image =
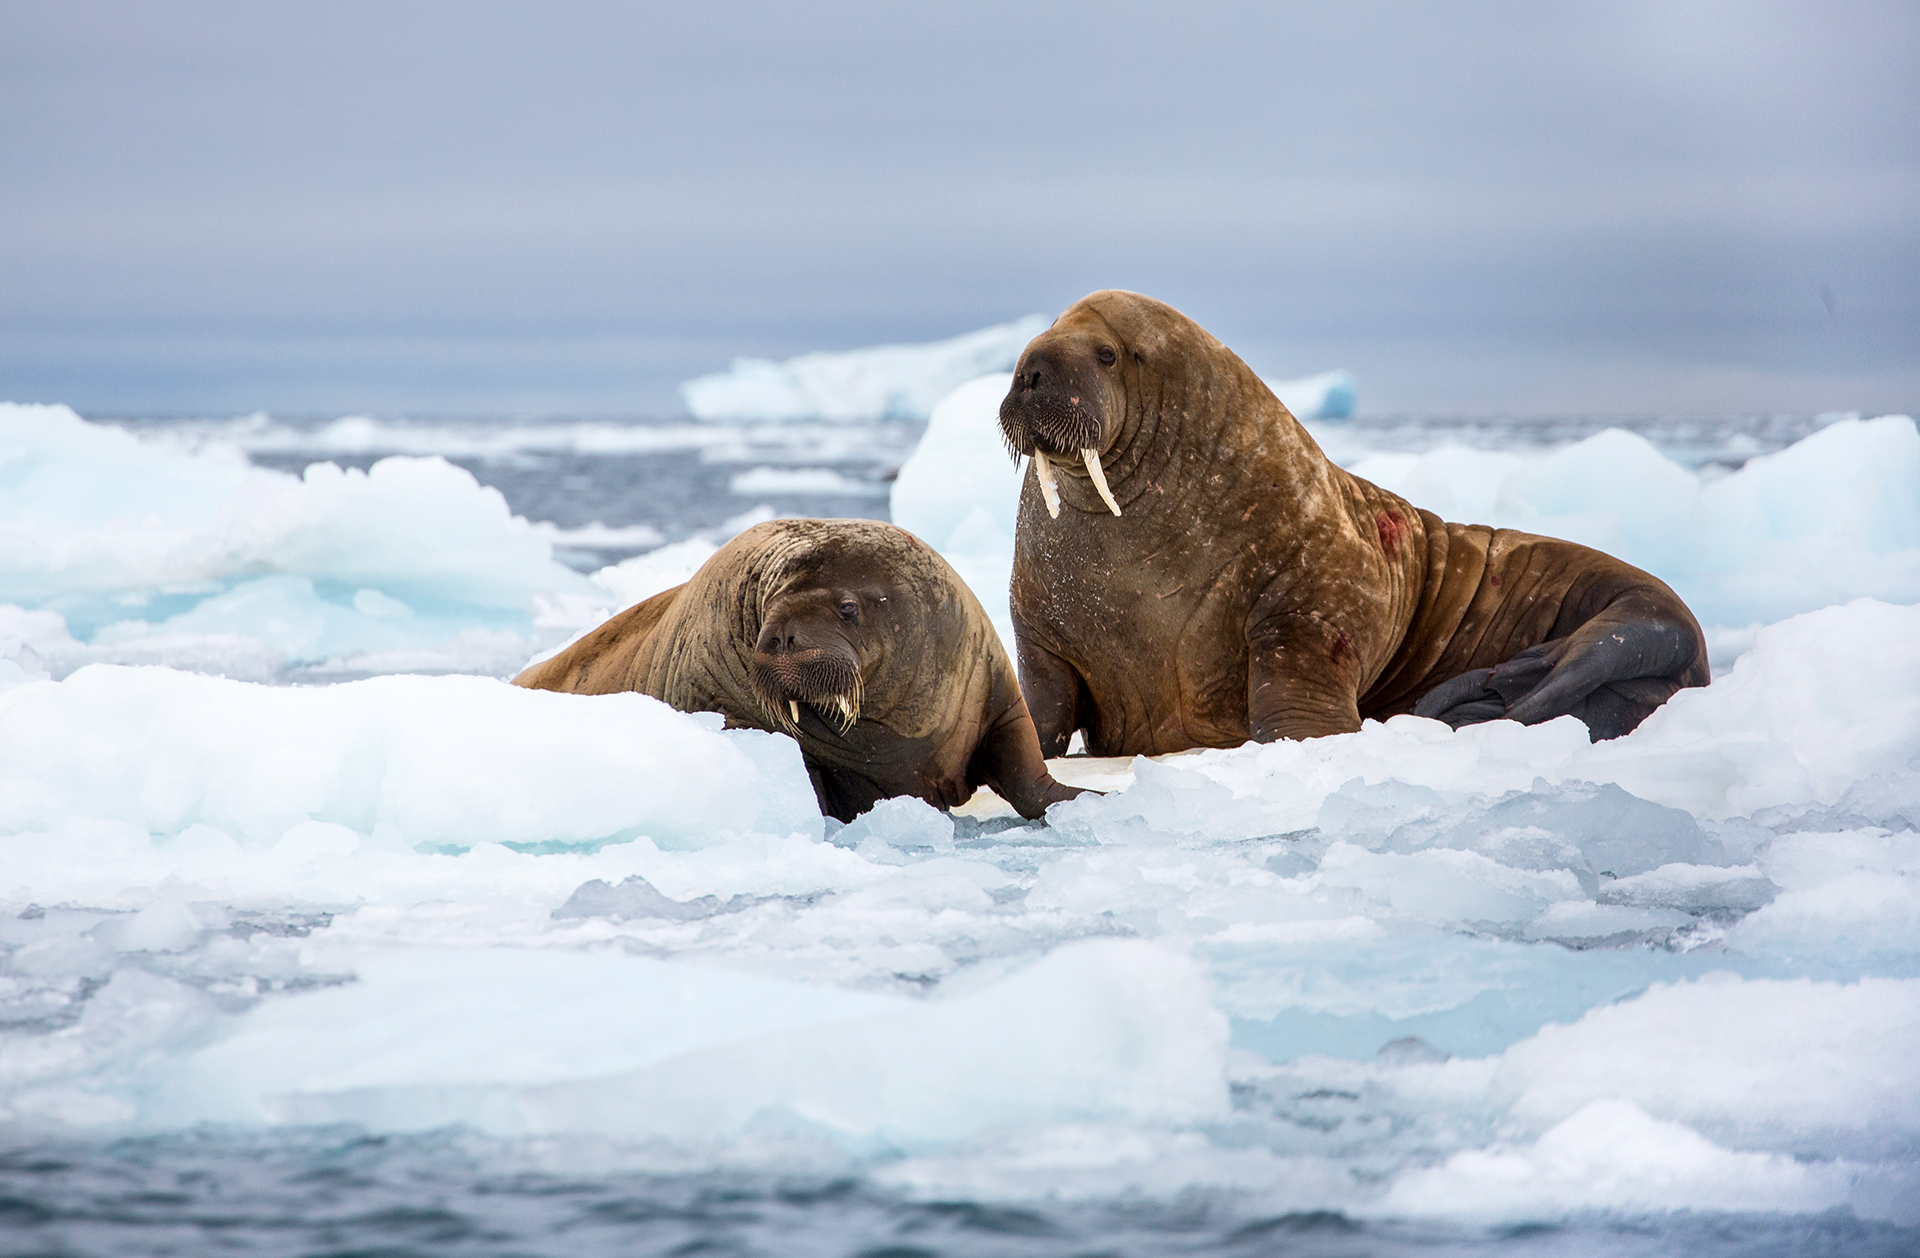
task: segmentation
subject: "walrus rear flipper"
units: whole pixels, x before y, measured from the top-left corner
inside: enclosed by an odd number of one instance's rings
[[[1442,720],[1455,728],[1501,718],[1533,724],[1572,714],[1587,724],[1593,742],[1628,734],[1678,689],[1707,681],[1696,628],[1627,599],[1613,605],[1566,637],[1535,645],[1498,666],[1466,672],[1436,686],[1415,704],[1413,714]]]

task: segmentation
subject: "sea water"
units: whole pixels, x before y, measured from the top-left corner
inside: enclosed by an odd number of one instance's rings
[[[918,422],[770,423],[342,419],[89,422],[52,408],[0,412],[0,1253],[690,1253],[847,1254],[1910,1253],[1920,1236],[1920,481],[1912,421],[1850,417],[1518,421],[1383,419],[1313,427],[1332,456],[1444,514],[1591,538],[1668,578],[1699,612],[1715,648],[1715,684],[1680,695],[1628,738],[1594,746],[1574,721],[1449,729],[1406,716],[1339,738],[1130,761],[1056,761],[1062,778],[1103,789],[1026,823],[986,795],[952,816],[899,799],[846,826],[820,818],[794,744],[628,695],[592,699],[518,691],[499,680],[635,599],[680,580],[734,530],[777,513],[892,516],[927,536],[1000,608],[1019,467],[980,443],[998,384],[990,380]]]

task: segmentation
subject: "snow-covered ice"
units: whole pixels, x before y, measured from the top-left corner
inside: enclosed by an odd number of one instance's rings
[[[0,942],[0,1123],[7,1132],[85,1135],[345,1123],[396,1133],[460,1125],[502,1140],[595,1141],[652,1164],[721,1168],[798,1158],[929,1200],[1179,1200],[1191,1190],[1228,1194],[1254,1211],[1499,1224],[1682,1212],[1830,1212],[1920,1227],[1920,437],[1907,418],[1843,421],[1720,477],[1683,468],[1625,432],[1526,456],[1443,448],[1416,455],[1342,445],[1341,458],[1442,514],[1579,536],[1655,570],[1692,600],[1721,650],[1713,686],[1681,693],[1629,737],[1595,746],[1574,721],[1461,729],[1406,716],[1341,737],[1131,761],[1058,760],[1060,777],[1104,789],[1025,824],[986,794],[951,816],[899,799],[844,827],[820,818],[794,744],[630,695],[589,698],[517,691],[497,674],[693,572],[715,543],[697,536],[582,577],[552,559],[553,536],[429,450],[297,476],[254,467],[224,438],[137,437],[52,408],[0,409]],[[941,548],[1002,622],[1018,478],[993,425],[1006,377],[980,378],[943,400],[892,490],[893,518]],[[494,672],[287,686],[288,661],[338,659],[385,671]]]
[[[56,616],[9,622],[30,653],[15,656],[20,667],[62,673],[89,661],[169,662],[269,678],[290,665],[401,655],[400,667],[490,671],[535,649],[535,601],[593,593],[586,580],[553,559],[553,539],[510,511],[502,495],[438,456],[393,456],[364,471],[315,462],[300,476],[250,466],[240,451],[218,443],[187,452],[81,419],[66,407],[0,405],[0,601]]]

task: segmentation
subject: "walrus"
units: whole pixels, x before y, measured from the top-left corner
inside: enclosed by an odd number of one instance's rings
[[[1233,352],[1176,309],[1144,296],[1110,289],[1083,298],[1024,349],[998,418],[1011,454],[1031,459],[1018,516],[1010,602],[1022,685],[1045,755],[1062,755],[1076,729],[1093,755],[1147,754],[1358,731],[1363,720],[1411,712],[1459,726],[1502,718],[1533,724],[1572,713],[1597,740],[1626,734],[1678,689],[1709,681],[1704,636],[1683,600],[1656,577],[1582,545],[1506,529],[1449,523],[1334,465],[1282,403]]]
[[[775,520],[748,529],[717,551],[688,582],[638,603],[513,680],[520,686],[581,694],[639,691],[685,711],[719,711],[728,725],[787,733],[798,741],[822,812],[848,822],[883,798],[910,794],[944,809],[963,804],[980,784],[990,786],[1025,818],[1039,818],[1049,805],[1081,794],[1050,776],[1011,663],[986,613],[956,573],[930,547],[897,526],[863,520]]]

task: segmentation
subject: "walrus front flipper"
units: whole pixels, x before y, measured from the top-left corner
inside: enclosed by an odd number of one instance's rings
[[[967,783],[988,785],[1024,817],[1031,820],[1043,817],[1049,805],[1077,797],[1085,791],[1058,782],[1048,771],[1033,719],[1018,680],[1004,665],[993,690],[992,705],[1000,711],[978,743],[966,769]]]
[[[863,775],[848,770],[819,765],[809,760],[806,765],[821,813],[848,824],[872,808],[882,799],[901,792],[890,790]]]
[[[1461,674],[1433,688],[1414,705],[1413,714],[1442,720],[1454,727],[1502,718],[1533,724],[1572,714],[1587,724],[1593,742],[1628,734],[1678,689],[1707,681],[1696,629],[1634,599],[1623,599],[1564,637],[1528,648],[1502,664]]]
[[[1065,755],[1074,731],[1086,724],[1086,715],[1091,705],[1084,680],[1071,664],[1034,642],[1015,611],[1013,618],[1019,662],[1019,686],[1044,758]]]
[[[968,770],[968,780],[989,786],[1027,820],[1041,819],[1049,805],[1074,798],[1086,792],[1056,781],[1048,770],[1023,703],[1018,718],[1005,721],[989,734],[978,747]]]

